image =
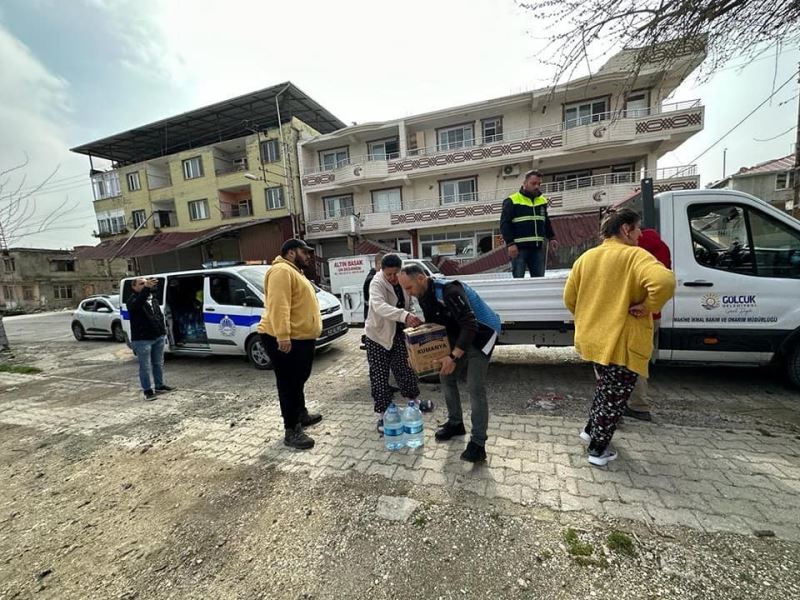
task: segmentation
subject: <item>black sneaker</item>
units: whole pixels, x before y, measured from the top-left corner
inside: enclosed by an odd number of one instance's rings
[[[463,423],[460,423],[456,425],[446,422],[435,433],[435,439],[438,441],[445,441],[449,440],[455,436],[465,435],[466,433]]]
[[[648,411],[639,411],[626,407],[623,412],[623,416],[626,416],[638,420],[650,422],[652,421],[652,414]]]
[[[167,393],[175,390],[175,388],[170,386],[164,385],[160,386],[155,387],[155,393],[158,394]]]
[[[148,401],[151,401],[156,399],[156,393],[151,389],[147,389],[149,390],[144,390],[144,399]]]
[[[300,418],[300,424],[304,427],[310,427],[319,423],[322,419],[322,415],[315,413],[309,413],[307,410]]]
[[[487,457],[486,454],[485,447],[481,446],[474,442],[470,441],[465,450],[460,456],[461,460],[474,463],[485,461]]]
[[[284,445],[294,448],[302,450],[314,448],[315,442],[312,438],[305,434],[301,423],[299,423],[292,429],[286,429],[285,432]]]

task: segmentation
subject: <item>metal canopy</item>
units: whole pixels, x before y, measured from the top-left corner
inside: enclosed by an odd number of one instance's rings
[[[285,123],[296,117],[323,134],[343,128],[345,124],[290,82],[277,85],[165,119],[96,141],[73,148],[74,152],[110,160],[122,166],[160,157],[222,141],[239,138],[253,133],[251,127],[263,129],[279,126],[275,99],[279,99],[281,122]]]

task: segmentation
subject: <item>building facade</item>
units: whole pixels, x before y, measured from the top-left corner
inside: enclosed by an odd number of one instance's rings
[[[800,207],[794,207],[793,199],[794,185],[796,175],[794,155],[788,155],[783,157],[766,161],[750,167],[743,167],[736,173],[710,185],[709,188],[720,189],[731,189],[745,192],[761,199],[786,212],[795,216],[800,216]]]
[[[6,310],[30,310],[73,308],[85,297],[102,293],[113,294],[118,292],[120,279],[129,275],[129,265],[126,259],[105,260],[77,259],[77,251],[65,250],[26,248],[12,248],[2,254],[0,265],[0,305]]]
[[[319,256],[330,257],[352,254],[355,240],[363,237],[418,257],[445,257],[466,262],[502,246],[499,225],[502,200],[521,186],[522,175],[532,168],[544,172],[544,194],[549,198],[551,216],[595,212],[632,194],[645,176],[654,178],[656,191],[699,187],[699,179],[693,166],[659,169],[657,160],[703,128],[704,110],[699,101],[674,102],[665,100],[705,55],[696,50],[673,60],[670,69],[648,64],[631,83],[632,51],[613,56],[596,75],[556,87],[528,92],[390,121],[361,124],[302,141],[299,150],[307,240],[315,242]]]
[[[289,82],[173,117],[73,149],[77,152],[113,161],[112,170],[91,172],[97,228],[94,235],[101,240],[100,245],[83,253],[88,258],[123,256],[135,259],[139,272],[197,268],[205,261],[250,259],[271,260],[284,240],[300,232],[302,211],[297,154],[298,139],[336,130],[345,125]]]

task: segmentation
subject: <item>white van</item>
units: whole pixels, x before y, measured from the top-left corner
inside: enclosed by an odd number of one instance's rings
[[[155,294],[163,309],[167,326],[168,352],[180,355],[231,355],[244,354],[257,369],[270,369],[271,363],[256,331],[263,309],[264,296],[263,289],[264,276],[270,267],[266,265],[239,265],[227,267],[149,275],[159,281]],[[341,304],[335,296],[322,290],[315,285],[323,322],[323,331],[317,342],[317,349],[327,347],[336,339],[346,334],[349,326],[344,322]],[[130,339],[130,319],[125,302],[132,292],[133,277],[122,279],[120,285],[122,323],[126,339]]]

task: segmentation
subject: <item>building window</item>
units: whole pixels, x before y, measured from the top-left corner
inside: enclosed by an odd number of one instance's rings
[[[14,292],[13,287],[9,286],[3,286],[4,301],[9,302],[14,300]]]
[[[141,190],[140,178],[139,177],[139,172],[135,171],[127,174],[127,183],[129,191],[132,192]]]
[[[34,299],[34,291],[32,287],[25,286],[27,287],[23,287],[23,300],[28,301],[33,301]]]
[[[392,189],[376,190],[371,192],[372,202],[372,211],[376,213],[391,212],[402,211],[402,197],[400,188],[394,188]]]
[[[50,268],[51,272],[75,272],[75,260],[61,260],[57,259],[50,262]]]
[[[114,171],[100,173],[92,176],[92,182],[94,195],[96,200],[107,198],[115,197],[120,195],[120,185],[118,172]]]
[[[439,182],[440,190],[440,201],[442,205],[454,203],[477,201],[477,178],[472,178],[448,180]]]
[[[790,189],[794,187],[795,171],[786,171],[776,174],[776,181],[775,190],[778,191],[783,190]]]
[[[592,172],[589,170],[558,174],[553,175],[553,186],[552,191],[557,191],[574,190],[580,188],[592,187]]]
[[[502,117],[492,117],[494,118],[484,119],[481,121],[482,129],[482,139],[484,144],[502,141],[503,135]]]
[[[59,299],[64,300],[72,299],[72,286],[68,285],[55,285],[53,289],[54,289],[54,295],[55,299]]]
[[[138,228],[144,225],[147,219],[146,212],[145,210],[136,210],[132,212],[132,223],[134,228]]]
[[[354,213],[353,195],[343,195],[341,196],[332,196],[323,198],[325,218],[336,218],[355,214]]]
[[[633,92],[627,95],[625,105],[625,117],[630,118],[636,118],[646,116],[649,114],[649,90],[644,90]]]
[[[125,224],[125,219],[124,215],[120,215],[116,216],[105,216],[98,219],[98,225],[99,233],[104,234],[118,234],[122,232],[126,229]]]
[[[461,259],[468,259],[490,251],[496,246],[495,240],[499,234],[499,228],[488,231],[461,231],[420,235],[421,254],[423,258],[430,258],[434,256],[446,256]]]
[[[602,99],[585,101],[568,105],[565,106],[565,125],[567,129],[582,125],[605,120],[608,116],[607,114],[608,110],[607,99]]]
[[[472,124],[466,124],[451,127],[443,128],[437,130],[437,150],[450,150],[474,146],[474,128]]]
[[[284,191],[282,187],[278,186],[265,189],[266,202],[267,210],[273,210],[283,208],[285,207]]]
[[[198,156],[189,159],[183,160],[183,167],[184,179],[188,180],[191,179],[202,177],[204,173],[203,172],[202,157]]]
[[[16,271],[15,264],[15,258],[3,258],[4,268],[5,273],[11,273]]]
[[[333,170],[349,164],[349,148],[340,148],[338,149],[321,151],[319,152],[320,162],[320,168],[323,170]]]
[[[369,160],[381,160],[394,159],[399,157],[399,141],[397,137],[390,139],[372,142],[368,142],[368,154]]]
[[[192,221],[208,219],[209,217],[208,203],[206,199],[199,200],[188,202],[190,218]]]
[[[275,162],[281,159],[279,140],[275,139],[262,141],[260,145],[261,157],[262,162]]]

